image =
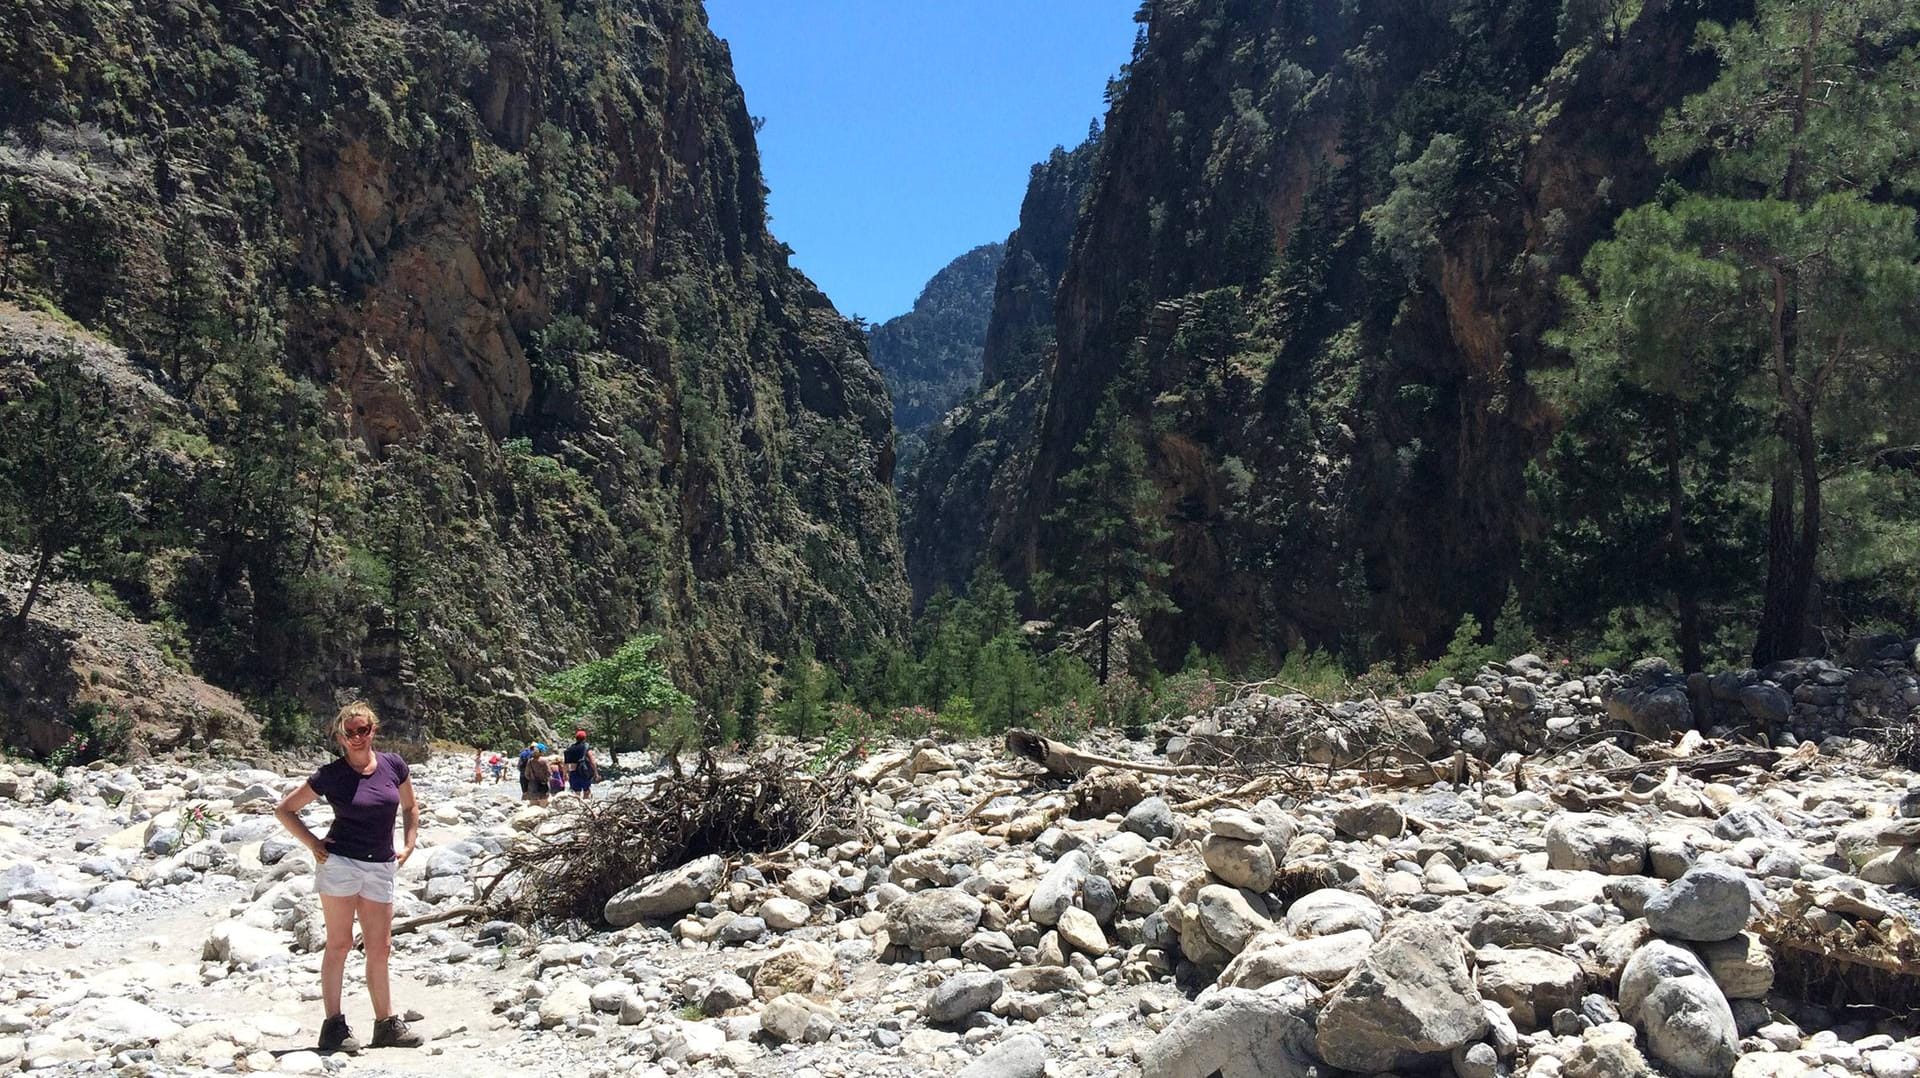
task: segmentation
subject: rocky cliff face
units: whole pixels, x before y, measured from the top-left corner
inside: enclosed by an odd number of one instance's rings
[[[1043,373],[1052,355],[1054,293],[1067,262],[1079,208],[1094,163],[1097,142],[1092,139],[1070,152],[1061,148],[1033,167],[1016,230],[1009,236],[995,281],[983,349],[979,393],[929,428],[923,453],[902,492],[902,534],[916,607],[941,586],[962,589],[1008,509],[1019,502],[1029,455],[1034,421],[1043,407],[1047,381]]]
[[[1712,74],[1687,48],[1696,21],[1716,6],[1651,4],[1627,27],[1558,25],[1550,5],[1482,1],[1419,5],[1193,0],[1143,6],[1148,33],[1122,78],[1050,314],[1055,341],[1032,412],[1002,429],[1033,428],[1020,447],[997,449],[985,526],[957,548],[908,519],[909,568],[915,582],[986,555],[1018,577],[1049,567],[1061,478],[1104,395],[1117,392],[1149,442],[1150,467],[1171,524],[1169,591],[1182,612],[1150,622],[1149,638],[1166,658],[1192,643],[1241,655],[1322,642],[1381,657],[1438,649],[1464,609],[1492,616],[1529,527],[1522,474],[1552,422],[1523,379],[1527,368],[1550,360],[1538,337],[1554,314],[1554,285],[1623,207],[1647,198],[1658,179],[1644,145],[1663,112]],[[1001,439],[997,428],[960,435],[975,446]],[[922,550],[945,543],[936,569],[921,569]],[[1146,372],[1138,385],[1118,377],[1131,361]]]
[[[0,30],[0,202],[8,209],[1,285],[124,345],[197,415],[223,409],[220,372],[194,383],[168,364],[187,247],[212,281],[211,315],[228,337],[268,346],[281,370],[314,386],[353,453],[344,504],[308,513],[321,563],[345,584],[351,641],[320,670],[249,680],[245,647],[224,678],[254,692],[371,690],[399,711],[475,725],[525,715],[524,689],[535,676],[650,626],[667,631],[678,669],[705,683],[758,675],[761,656],[806,633],[826,652],[901,627],[907,599],[895,535],[888,400],[856,328],[838,315],[769,234],[752,126],[727,56],[694,0],[288,3],[136,6],[29,1]],[[152,612],[272,648],[258,622],[279,613],[234,600],[236,571],[192,595],[159,580]],[[398,548],[377,521],[400,511],[428,569],[393,588]],[[230,557],[190,534],[183,558]],[[232,454],[213,423],[209,464]]]
[[[980,384],[983,344],[1005,245],[993,243],[974,248],[943,267],[922,290],[911,311],[874,327],[868,339],[872,360],[885,379],[892,402],[894,429],[898,444],[899,481],[913,465],[927,429]]]

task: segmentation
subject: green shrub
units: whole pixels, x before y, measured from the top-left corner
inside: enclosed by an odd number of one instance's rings
[[[1445,653],[1422,673],[1415,685],[1421,691],[1430,691],[1443,679],[1467,680],[1474,676],[1485,664],[1494,661],[1494,647],[1480,644],[1481,626],[1477,618],[1469,613],[1463,615]]]
[[[949,696],[939,710],[937,725],[940,730],[957,737],[971,737],[980,734],[979,722],[971,699],[963,695],[956,693]]]

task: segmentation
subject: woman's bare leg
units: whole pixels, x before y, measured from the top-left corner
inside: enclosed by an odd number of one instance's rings
[[[348,955],[352,951],[355,910],[360,901],[357,896],[334,896],[320,895],[326,932],[326,941],[321,968],[324,1007],[328,1018],[343,1013],[342,1001],[344,973]]]
[[[387,1018],[394,1013],[390,1000],[389,969],[393,907],[391,903],[374,902],[363,897],[357,900],[366,961],[366,980],[376,1020]]]

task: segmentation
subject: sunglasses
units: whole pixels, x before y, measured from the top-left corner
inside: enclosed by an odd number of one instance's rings
[[[377,727],[366,725],[343,729],[343,737],[355,740],[372,736]]]

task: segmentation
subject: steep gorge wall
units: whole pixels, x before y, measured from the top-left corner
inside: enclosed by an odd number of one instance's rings
[[[262,682],[233,660],[221,679],[258,693],[372,691],[400,713],[454,727],[524,719],[529,683],[560,663],[589,657],[646,627],[667,633],[672,664],[695,685],[758,679],[766,656],[806,634],[827,654],[903,628],[907,595],[895,530],[888,398],[856,328],[838,315],[769,233],[752,124],[726,54],[695,0],[536,0],[133,4],[25,0],[0,31],[0,199],[8,208],[9,288],[148,358],[160,351],[152,321],[179,275],[165,264],[164,244],[184,232],[202,239],[234,320],[271,342],[281,367],[316,384],[350,444],[351,494],[313,527],[344,588],[348,641],[324,664]],[[355,565],[394,558],[372,522],[402,506],[425,568],[413,593],[381,592],[396,566],[356,576]],[[238,620],[226,591],[202,608],[163,580],[150,584],[153,616]],[[155,373],[168,391],[189,398],[193,389]]]
[[[1034,413],[966,437],[983,445],[1030,426],[1032,434],[1000,454],[980,546],[940,552],[940,573],[985,556],[1018,579],[1047,568],[1062,534],[1047,518],[1061,508],[1060,484],[1103,396],[1117,391],[1141,429],[1172,534],[1161,551],[1178,614],[1152,619],[1147,634],[1165,659],[1193,644],[1243,657],[1321,643],[1379,657],[1438,650],[1464,609],[1488,618],[1499,605],[1530,527],[1523,473],[1554,422],[1524,380],[1527,369],[1554,361],[1539,339],[1555,313],[1554,288],[1621,209],[1648,198],[1660,177],[1644,146],[1664,111],[1711,77],[1710,64],[1687,49],[1698,18],[1737,15],[1736,4],[1650,3],[1617,38],[1603,25],[1563,35],[1555,5],[1447,0],[1419,4],[1158,0],[1141,8],[1148,34],[1121,79],[1052,309],[1053,339]],[[922,586],[921,550],[940,544],[910,513],[905,538],[917,592]],[[1141,385],[1119,378],[1131,362],[1145,371]]]

